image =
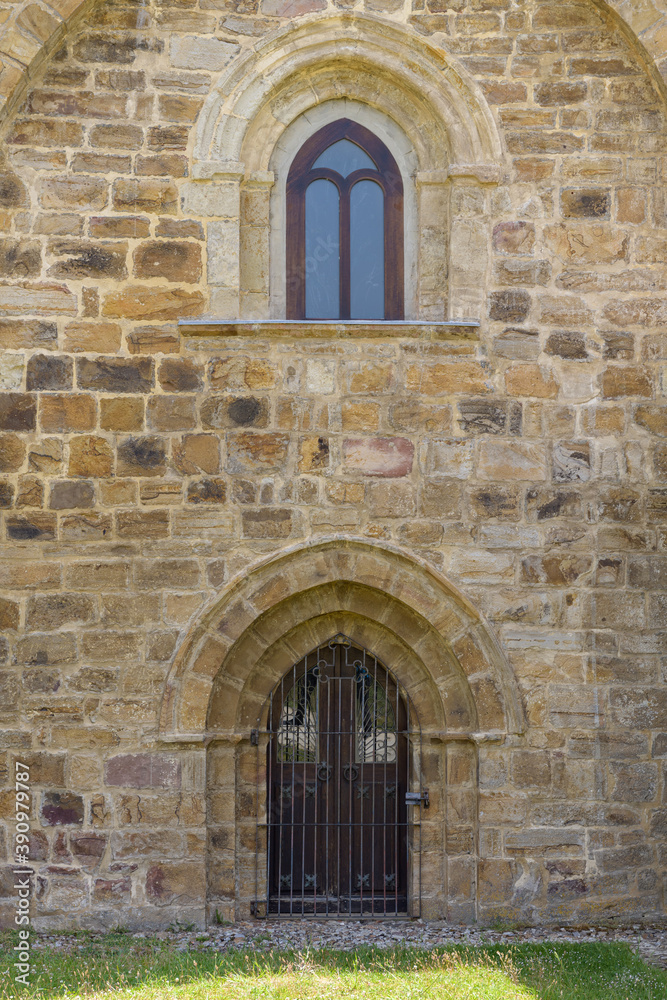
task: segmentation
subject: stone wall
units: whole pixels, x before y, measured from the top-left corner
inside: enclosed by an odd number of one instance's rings
[[[667,723],[665,676],[667,452],[664,402],[667,254],[665,103],[655,65],[608,9],[590,2],[395,2],[209,0],[164,2],[92,4],[34,70],[23,103],[5,120],[0,178],[0,500],[2,511],[0,751],[8,782],[0,795],[0,850],[10,857],[14,759],[31,764],[38,926],[87,925],[165,925],[176,919],[204,920],[208,821],[222,837],[220,817],[246,779],[247,719],[204,752],[203,732],[160,730],[159,716],[181,653],[220,597],[263,560],[323,538],[354,539],[405,553],[451,583],[487,621],[522,695],[525,725],[499,724],[491,742],[471,723],[448,774],[470,839],[441,847],[444,885],[429,915],[569,922],[664,915]],[[459,263],[477,267],[481,324],[433,340],[423,326],[381,337],[272,335],[266,326],[231,338],[185,336],[177,322],[220,310],[211,279],[236,269],[238,244],[224,242],[221,220],[245,218],[245,264],[267,264],[253,244],[252,213],[268,194],[236,164],[237,199],[212,212],[195,152],[195,134],[224,73],[230,77],[272,32],[354,9],[442,53],[441,63],[465,76],[493,121],[503,147],[497,174],[441,178]],[[211,835],[208,848],[224,915],[233,916],[249,858]],[[46,7],[24,4],[22,28],[40,51]],[[478,664],[459,649],[457,661],[472,690]],[[364,22],[341,20],[364,53]],[[13,921],[12,881],[7,879],[0,914]],[[198,670],[212,681],[227,649]],[[452,307],[444,281],[438,300],[445,316]],[[237,747],[221,774],[222,746]]]

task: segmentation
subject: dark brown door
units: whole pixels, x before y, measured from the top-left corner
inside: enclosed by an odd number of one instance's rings
[[[409,737],[405,704],[394,680],[378,659],[343,636],[338,636],[308,655],[288,672],[273,697],[269,754],[269,911],[274,913],[315,914],[403,913],[407,905],[407,820],[405,800]]]

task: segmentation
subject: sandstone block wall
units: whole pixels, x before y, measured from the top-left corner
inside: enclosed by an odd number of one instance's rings
[[[263,559],[323,538],[354,539],[403,551],[443,576],[481,613],[516,679],[526,723],[511,733],[500,718],[494,740],[469,738],[444,751],[432,773],[456,790],[449,803],[467,837],[441,844],[442,888],[429,915],[569,922],[663,917],[667,862],[667,696],[664,641],[667,618],[667,425],[664,402],[667,355],[667,134],[664,89],[647,51],[609,8],[584,0],[454,0],[450,2],[222,0],[89,4],[49,52],[40,48],[55,29],[40,4],[12,4],[12,31],[35,62],[24,95],[3,122],[0,180],[0,505],[2,509],[0,583],[0,859],[11,858],[14,760],[31,764],[37,926],[165,926],[177,919],[204,921],[207,895],[226,916],[239,916],[239,886],[251,880],[255,814],[245,723],[205,750],[204,741],[166,743],[158,725],[169,677],[187,640],[230,585]],[[243,175],[219,185],[220,205],[200,196],[193,142],[205,102],[222,78],[278,30],[350,10],[400,27],[467,74],[489,109],[502,145],[497,178],[472,176],[445,186],[451,239],[479,278],[480,324],[435,340],[418,328],[375,336],[271,334],[266,326],[232,338],[185,335],[177,321],[209,315],[239,296],[238,249],[257,289],[268,282],[268,244],[253,241],[253,211],[266,214],[267,191]],[[13,921],[12,880],[0,887],[0,918]],[[229,812],[239,820],[238,842],[224,840]],[[476,666],[459,650],[462,675],[474,678]],[[230,237],[242,211],[246,224],[240,244]],[[214,677],[225,650],[199,670]],[[363,55],[363,29],[341,22],[354,36]],[[437,301],[448,316],[447,280]]]

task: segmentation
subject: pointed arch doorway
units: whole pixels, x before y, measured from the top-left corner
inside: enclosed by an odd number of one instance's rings
[[[416,714],[406,691],[374,654],[340,632],[302,658],[287,671],[271,695],[268,718],[267,775],[268,837],[267,914],[277,916],[408,916],[410,895],[413,911],[419,900],[419,825],[414,825],[406,795],[412,794],[419,812],[421,735]]]

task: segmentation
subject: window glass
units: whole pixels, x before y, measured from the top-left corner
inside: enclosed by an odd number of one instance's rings
[[[317,679],[311,671],[297,679],[284,701],[281,713],[277,735],[278,749],[278,761],[283,762],[317,762],[318,736],[318,726]]]
[[[373,161],[359,146],[347,139],[343,139],[334,143],[325,150],[312,165],[311,170],[325,167],[337,171],[342,177],[346,177],[355,170],[364,168],[374,170],[378,169]]]
[[[312,182],[306,190],[305,203],[305,319],[338,319],[340,315],[339,271],[340,267],[339,228],[339,191],[334,183],[325,179],[319,179]]]
[[[361,180],[354,185],[350,193],[350,304],[352,316],[361,319],[383,319],[385,312],[384,275],[384,194],[379,185],[371,180]]]

